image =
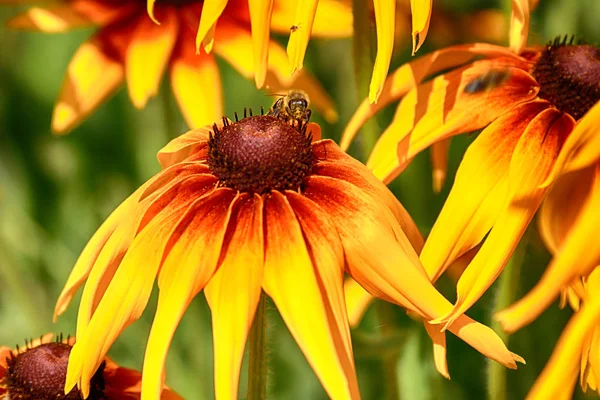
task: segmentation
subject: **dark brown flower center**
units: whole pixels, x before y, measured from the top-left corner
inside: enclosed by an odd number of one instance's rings
[[[566,39],[561,41],[556,39],[552,44],[548,45],[534,67],[533,75],[540,85],[539,97],[551,102],[560,110],[569,114],[578,121],[600,98],[600,49],[590,45],[572,45],[573,39],[568,43]]]
[[[64,390],[69,355],[72,347],[66,343],[54,342],[39,345],[8,359],[5,382],[10,399],[29,400],[82,400],[77,388],[73,389],[69,394],[65,395]],[[87,400],[102,400],[106,398],[103,394],[104,387],[103,376],[104,364],[102,364],[92,379],[91,386],[91,393]]]
[[[221,129],[215,126],[209,142],[209,149],[208,162],[212,173],[218,177],[222,185],[244,192],[263,194],[273,190],[300,189],[304,177],[310,173],[314,162],[310,135],[306,136],[306,125],[297,127],[279,118],[261,115],[248,117],[233,123],[226,123]]]

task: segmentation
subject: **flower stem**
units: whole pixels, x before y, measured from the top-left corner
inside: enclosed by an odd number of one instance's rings
[[[374,64],[373,37],[374,37],[369,18],[369,14],[370,0],[352,0],[353,10],[353,26],[354,30],[353,41],[353,54],[357,93],[360,102],[368,98],[369,90],[369,86]],[[379,135],[379,128],[377,124],[376,117],[373,117],[362,126],[362,134],[356,139],[360,140],[361,156],[366,159],[374,145]]]
[[[249,336],[249,359],[248,382],[248,400],[262,400],[266,399],[267,376],[266,335],[266,325],[267,321],[266,308],[266,297],[263,291],[261,294],[251,330]]]
[[[523,263],[528,241],[528,235],[526,233],[501,275],[498,284],[493,312],[495,314],[512,304],[516,297],[516,293],[518,286],[521,267]],[[507,400],[506,375],[506,367],[496,362],[488,362],[487,366],[488,384],[488,398],[491,400]],[[495,321],[492,324],[492,328],[497,332],[499,337],[508,345],[509,335],[503,331],[499,323]]]

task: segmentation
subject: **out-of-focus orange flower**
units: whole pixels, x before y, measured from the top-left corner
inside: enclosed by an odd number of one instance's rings
[[[472,306],[499,275],[545,196],[556,174],[553,170],[563,164],[563,160],[600,120],[598,112],[590,109],[599,99],[598,49],[593,46],[574,43],[565,38],[556,40],[544,48],[527,48],[516,55],[510,48],[481,44],[459,45],[440,50],[404,65],[389,76],[379,103],[373,106],[365,100],[348,125],[342,141],[342,148],[346,148],[363,122],[390,102],[401,98],[394,120],[378,141],[367,164],[381,180],[387,183],[396,177],[419,152],[434,144],[447,146],[447,140],[452,136],[485,128],[468,149],[458,170],[452,190],[421,252],[421,259],[433,282],[459,257],[485,239],[484,243],[459,280],[457,287],[457,300],[453,311],[433,322],[448,324]],[[445,70],[451,70],[432,79],[434,74]],[[563,146],[566,139],[574,143]],[[473,62],[478,55],[481,59]]]
[[[600,268],[595,268],[589,276],[576,282],[568,289],[571,304],[576,312],[564,330],[550,359],[527,396],[527,400],[558,399],[570,399],[579,374],[580,385],[586,392],[588,387],[598,392],[600,383],[600,295]]]
[[[255,80],[258,87],[266,86],[270,92],[280,92],[292,87],[300,88],[307,92],[316,108],[324,113],[327,120],[335,120],[337,116],[333,103],[317,82],[306,71],[289,77],[287,57],[283,48],[269,38],[270,32],[289,33],[293,18],[293,7],[286,0],[167,0],[156,3],[149,0],[147,5],[142,1],[88,0],[66,0],[52,5],[33,7],[9,21],[8,25],[14,28],[52,33],[90,26],[98,26],[99,30],[78,48],[69,65],[62,89],[53,113],[52,128],[56,133],[66,133],[80,123],[125,82],[132,102],[138,108],[143,108],[150,97],[156,94],[165,71],[168,70],[174,95],[189,126],[196,127],[206,125],[222,116],[222,97],[219,71],[213,53],[224,59],[246,78]],[[311,32],[316,37],[346,37],[352,35],[352,18],[350,6],[335,0],[321,0]],[[194,44],[197,39],[198,52]]]
[[[52,399],[78,400],[82,398],[79,392],[75,389],[65,395],[64,387],[69,355],[76,339],[71,337],[64,340],[60,337],[53,341],[54,334],[48,334],[28,342],[24,348],[13,349],[6,347],[0,347],[0,398],[29,400]],[[105,358],[97,372],[92,379],[92,391],[90,399],[123,400],[140,400],[141,374],[137,371],[120,367],[109,358]],[[181,400],[180,396],[168,388],[163,388],[160,400]]]
[[[64,311],[78,287],[87,279],[78,314],[78,341],[71,354],[66,389],[79,385],[87,394],[90,380],[107,351],[125,327],[138,318],[146,306],[154,281],[158,278],[159,300],[145,355],[142,388],[145,398],[157,399],[164,377],[164,364],[172,336],[189,302],[203,289],[212,312],[215,359],[215,394],[218,399],[237,398],[241,362],[250,326],[262,291],[270,296],[330,397],[337,399],[359,399],[343,289],[344,272],[350,275],[373,295],[398,304],[429,320],[450,312],[451,304],[433,287],[409,239],[419,235],[413,222],[391,192],[363,165],[343,152],[330,139],[311,142],[305,123],[299,126],[271,116],[255,116],[207,129],[196,129],[175,139],[158,154],[163,169],[120,205],[99,229],[83,251],[57,303],[56,315]],[[449,329],[485,355],[513,369],[521,358],[510,352],[492,330],[462,315]],[[435,327],[427,326],[435,345],[436,367],[448,377],[445,355],[445,334]],[[308,132],[320,132],[318,125],[309,123]]]

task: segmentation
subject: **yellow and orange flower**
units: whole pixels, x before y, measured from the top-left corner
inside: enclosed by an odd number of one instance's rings
[[[600,298],[600,268],[596,268],[588,277],[573,284],[569,291],[570,302],[576,312],[564,330],[550,359],[527,396],[528,400],[539,400],[551,398],[562,399],[570,399],[579,373],[579,381],[583,390],[587,391],[588,387],[600,393]]]
[[[89,26],[98,26],[99,30],[78,48],[69,65],[62,89],[54,109],[51,129],[58,133],[66,133],[81,122],[126,81],[131,102],[138,108],[143,108],[151,96],[156,94],[163,76],[168,67],[173,93],[189,126],[196,127],[206,125],[222,116],[222,97],[219,71],[213,53],[224,59],[246,78],[255,80],[258,87],[266,86],[270,92],[279,92],[292,87],[300,88],[307,92],[316,108],[324,113],[326,119],[334,121],[337,117],[333,103],[317,82],[305,71],[289,77],[287,57],[283,48],[269,38],[270,32],[287,33],[292,23],[294,7],[284,0],[224,0],[168,0],[155,3],[149,0],[147,5],[139,1],[89,0],[66,0],[57,4],[33,7],[7,22],[13,28],[53,33]],[[352,33],[352,18],[350,6],[334,0],[322,0],[312,26],[312,35],[319,37],[349,37]],[[197,51],[195,46],[196,38],[202,46]]]
[[[215,361],[215,394],[218,399],[237,398],[241,362],[247,337],[262,291],[270,296],[328,393],[334,399],[359,398],[343,288],[344,273],[350,274],[373,295],[394,302],[430,320],[450,312],[451,304],[432,286],[409,239],[421,240],[414,223],[389,190],[360,163],[343,152],[330,140],[310,141],[306,125],[298,126],[270,116],[254,116],[232,123],[224,119],[222,125],[190,131],[169,143],[157,156],[164,170],[149,180],[115,210],[88,243],[77,262],[58,301],[56,316],[65,310],[79,286],[87,279],[80,304],[77,329],[78,340],[71,354],[65,389],[79,385],[85,395],[89,390],[89,381],[109,348],[124,328],[137,319],[145,308],[156,277],[159,288],[158,306],[146,349],[142,385],[145,398],[156,399],[162,387],[166,355],[176,327],[191,300],[203,289],[212,312]],[[480,352],[512,369],[521,358],[507,350],[493,330],[462,315],[449,329]],[[435,344],[436,367],[447,376],[444,332],[425,324]],[[321,132],[317,124],[308,124],[308,132]]]
[[[39,338],[28,342],[24,348],[11,349],[7,347],[0,347],[0,399],[54,399],[77,400],[82,398],[76,390],[64,394],[64,385],[67,369],[69,354],[76,339],[72,337],[63,340],[61,336],[54,340],[54,334],[47,334]],[[108,400],[140,400],[141,374],[137,371],[121,367],[109,358],[105,358],[100,368],[93,378],[93,398],[100,398]],[[181,400],[180,396],[168,388],[163,389],[160,400]]]
[[[443,148],[431,152],[434,157],[434,171],[440,181],[445,177],[444,152],[451,136],[485,128],[468,149],[459,168],[450,194],[419,256],[434,283],[456,259],[485,239],[481,248],[457,283],[457,300],[452,312],[432,322],[449,324],[474,304],[501,272],[556,176],[553,170],[562,164],[566,154],[576,148],[571,145],[563,146],[566,140],[580,140],[598,123],[600,116],[592,107],[599,99],[597,90],[600,74],[598,67],[599,50],[593,46],[574,43],[566,39],[556,40],[544,48],[526,48],[517,54],[508,48],[483,44],[458,45],[440,50],[402,66],[388,78],[380,103],[372,106],[365,100],[347,127],[341,146],[346,148],[362,123],[380,109],[391,102],[401,98],[394,120],[378,141],[367,164],[381,180],[387,183],[394,179],[419,152],[434,144]],[[443,70],[451,70],[428,80],[424,80]]]

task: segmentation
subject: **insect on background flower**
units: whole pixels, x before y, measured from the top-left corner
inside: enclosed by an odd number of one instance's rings
[[[48,334],[37,339],[27,342],[25,347],[13,349],[6,347],[0,347],[0,399],[12,400],[38,400],[53,399],[78,400],[83,399],[75,388],[65,395],[64,385],[67,372],[68,358],[76,338],[71,337],[64,339],[60,336],[53,340],[54,334]],[[89,400],[140,400],[141,374],[137,371],[121,367],[107,357],[92,378]],[[181,397],[166,387],[161,394],[161,400],[181,400]]]
[[[477,43],[449,47],[420,58],[399,68],[389,77],[381,100],[376,106],[363,103],[347,127],[342,144],[344,149],[363,122],[380,109],[394,100],[401,98],[393,121],[379,139],[367,164],[381,180],[387,183],[394,179],[419,152],[436,143],[446,144],[450,136],[484,129],[468,149],[458,169],[454,184],[446,202],[425,243],[420,256],[424,266],[434,281],[459,257],[483,241],[483,245],[464,272],[457,285],[457,299],[453,311],[433,322],[448,324],[471,307],[499,275],[548,191],[548,187],[556,175],[552,170],[562,163],[560,153],[573,151],[564,141],[576,141],[598,123],[598,111],[589,111],[600,98],[599,50],[591,45],[574,42],[573,38],[559,38],[544,47],[525,48],[518,55],[508,48]],[[443,70],[450,71],[429,80],[424,80]]]
[[[430,320],[450,311],[452,305],[432,286],[408,238],[420,237],[411,219],[389,190],[361,164],[340,150],[332,140],[311,141],[311,133],[321,133],[317,124],[298,123],[272,116],[245,116],[242,120],[190,131],[169,143],[157,156],[164,169],[123,202],[97,231],[83,251],[56,305],[56,315],[63,313],[78,287],[87,279],[80,304],[77,329],[78,339],[70,358],[66,389],[79,385],[85,395],[90,389],[89,382],[106,352],[125,327],[138,318],[146,306],[156,277],[159,288],[158,305],[145,353],[142,389],[148,399],[157,399],[163,382],[165,358],[175,330],[190,301],[203,289],[212,313],[215,360],[215,396],[219,399],[237,398],[241,363],[247,337],[262,291],[271,298],[331,398],[359,398],[342,283],[345,272],[352,276],[372,294],[394,302]],[[483,354],[513,369],[522,358],[508,351],[495,332],[463,315],[449,329]],[[445,334],[429,326],[428,330],[436,347],[436,367],[448,377],[445,355]]]
[[[219,72],[213,53],[224,59],[246,78],[255,80],[258,87],[264,87],[273,92],[279,92],[293,86],[301,88],[309,94],[315,106],[330,121],[337,119],[333,103],[317,82],[305,71],[289,77],[287,56],[284,49],[269,37],[271,32],[288,34],[295,7],[289,1],[245,0],[168,0],[156,2],[149,0],[147,5],[142,1],[80,0],[66,0],[49,5],[33,7],[7,22],[13,28],[46,32],[64,32],[75,28],[98,26],[99,30],[77,50],[69,65],[63,85],[53,113],[52,128],[57,133],[68,132],[88,116],[125,81],[133,104],[138,108],[143,108],[151,96],[156,94],[163,76],[167,69],[174,95],[189,126],[197,127],[209,124],[222,116],[222,97]],[[312,29],[312,36],[334,38],[351,36],[352,31],[351,7],[334,0],[321,0]]]

